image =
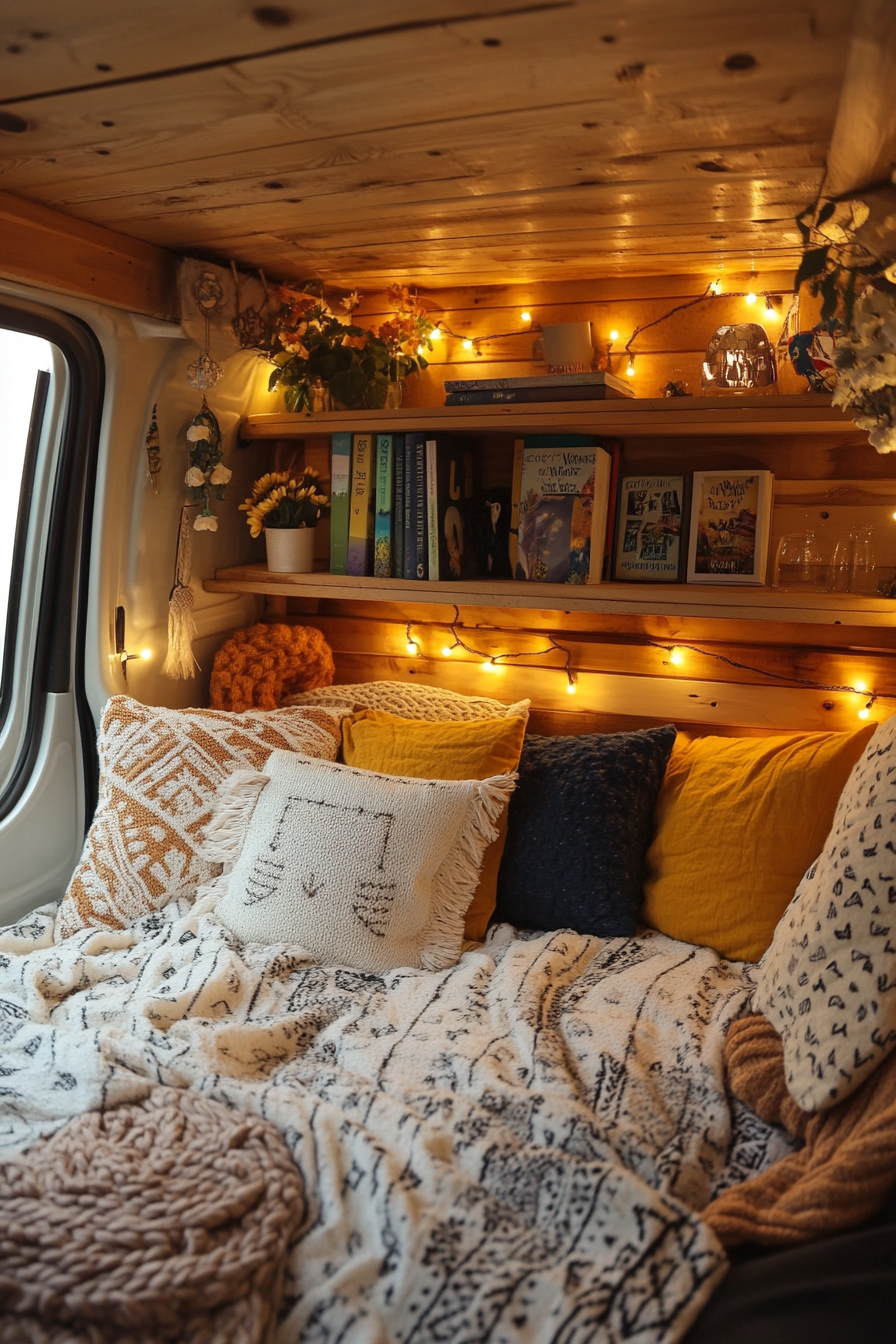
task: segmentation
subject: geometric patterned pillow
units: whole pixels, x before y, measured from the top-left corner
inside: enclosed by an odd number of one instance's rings
[[[111,698],[104,707],[98,739],[100,774],[98,805],[80,859],[59,909],[55,930],[56,943],[87,927],[121,928],[146,914],[162,908],[175,892],[210,881],[219,869],[199,854],[205,827],[213,812],[219,786],[234,770],[261,770],[272,749],[285,749],[332,762],[341,746],[341,712],[311,707],[237,713],[198,709],[176,710],[147,706],[122,695]]]
[[[432,721],[463,721],[521,716],[527,713],[530,701],[526,700],[509,705],[489,697],[463,695],[443,688],[395,681],[382,680],[367,683],[332,685],[286,697],[281,701],[282,705],[327,706],[350,713],[367,709],[382,710],[403,718]]]
[[[896,1045],[896,714],[879,726],[844,788],[824,850],[806,874],[780,922],[758,972],[756,1007],[773,1023],[783,1039],[787,1088],[802,1110],[825,1111],[857,1088]]]

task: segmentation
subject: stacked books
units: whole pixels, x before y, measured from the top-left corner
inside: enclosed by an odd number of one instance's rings
[[[475,449],[469,437],[412,432],[403,434],[339,433],[333,435],[331,494],[331,574],[455,582],[481,577],[577,584],[598,584],[606,574],[620,445],[612,444],[609,451],[588,435],[537,435],[515,441],[512,486],[479,491],[475,467]]]
[[[633,391],[622,379],[603,370],[586,373],[468,380],[449,380],[445,382],[445,405],[460,406],[590,400],[633,396]]]
[[[476,493],[473,451],[469,443],[417,432],[404,434],[337,433],[333,435],[331,489],[331,573],[388,578],[461,580],[475,577],[480,572],[473,537],[473,509]]]

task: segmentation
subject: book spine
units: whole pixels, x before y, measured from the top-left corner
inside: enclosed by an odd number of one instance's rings
[[[404,564],[405,466],[405,439],[403,435],[395,435],[393,439],[394,477],[394,493],[392,545],[393,577],[405,578]]]
[[[510,515],[510,529],[508,539],[508,548],[511,570],[511,574],[516,577],[521,490],[524,443],[524,439],[516,439],[514,443]]]
[[[439,580],[439,541],[438,518],[438,446],[436,440],[426,440],[426,510],[427,532],[427,576],[429,580]]]
[[[612,561],[618,518],[619,494],[618,488],[622,459],[622,441],[616,440],[608,443],[607,448],[611,459],[608,492],[608,502],[604,562],[603,567],[603,580],[609,580],[612,572]]]
[[[351,434],[340,432],[332,435],[330,542],[330,573],[343,575],[347,573],[347,562],[349,519],[349,496],[351,480]]]
[[[546,402],[581,401],[599,401],[607,399],[618,399],[629,395],[627,391],[619,392],[604,384],[583,386],[522,388],[450,393],[445,398],[445,406],[465,406],[499,404],[534,404]]]
[[[603,577],[606,548],[607,524],[610,496],[610,483],[612,464],[611,454],[601,447],[596,450],[594,496],[592,506],[592,520],[589,573],[586,582],[591,585],[600,583]]]
[[[422,436],[415,440],[414,487],[414,568],[413,577],[424,581],[428,576],[427,509],[426,441]]]
[[[404,553],[403,576],[406,580],[416,578],[416,493],[415,480],[416,458],[416,435],[408,434],[405,438],[404,467]]]
[[[353,435],[352,448],[352,473],[347,568],[347,574],[358,576],[369,576],[372,571],[375,491],[375,453],[373,436],[368,433]]]
[[[393,572],[392,533],[393,511],[393,485],[394,463],[393,435],[380,433],[377,438],[376,500],[374,546],[374,576],[382,578],[392,578]]]

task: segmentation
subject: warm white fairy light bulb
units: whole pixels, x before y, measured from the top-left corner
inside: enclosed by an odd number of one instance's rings
[[[574,695],[576,692],[576,687],[574,681],[570,675],[567,687],[567,693],[570,695]]]
[[[406,644],[407,653],[411,656],[416,656],[418,649],[418,644],[413,640],[409,638]]]
[[[434,327],[429,333],[428,337],[430,341],[439,341],[442,337],[442,330],[438,327]]]
[[[609,336],[610,341],[614,343],[619,339],[619,331],[614,329],[610,331]]]
[[[630,357],[629,363],[626,369],[626,375],[632,379],[635,375],[634,357]]]
[[[143,648],[140,653],[140,657],[143,661],[147,661],[151,659],[153,655],[152,650],[148,648]]]
[[[520,315],[522,321],[527,322],[531,322],[532,318],[530,311],[522,311]]]
[[[751,306],[755,304],[757,300],[757,296],[754,292],[749,292],[745,297],[746,303]]]
[[[717,296],[721,294],[722,290],[722,283],[720,278],[716,278],[710,285],[709,287],[712,294]]]
[[[870,709],[866,706],[858,711],[858,717],[863,720],[868,719],[870,715]]]
[[[669,662],[675,666],[681,666],[684,662],[684,654],[682,650],[677,648],[672,648],[669,654]]]
[[[866,683],[862,680],[857,680],[854,684],[855,690],[861,693],[865,693],[868,688]]]
[[[443,656],[447,658],[451,656],[453,651],[453,646],[444,645],[441,651]]]
[[[473,341],[468,338],[462,341],[462,348],[465,350],[473,350]]]

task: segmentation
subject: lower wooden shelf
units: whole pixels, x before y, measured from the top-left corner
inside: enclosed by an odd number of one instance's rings
[[[204,589],[211,592],[246,592],[276,596],[380,602],[407,602],[466,607],[515,608],[564,611],[771,621],[809,624],[878,627],[896,627],[896,602],[877,597],[848,594],[806,593],[763,587],[633,584],[608,583],[585,587],[556,584],[532,584],[507,580],[481,580],[458,583],[366,578],[326,574],[273,574],[261,563],[219,569],[213,579],[204,580]]]

